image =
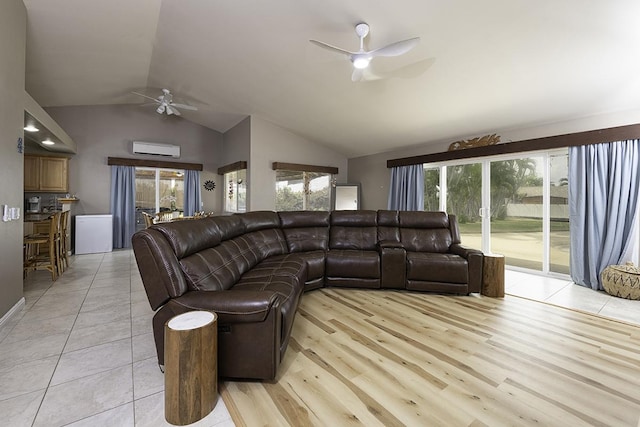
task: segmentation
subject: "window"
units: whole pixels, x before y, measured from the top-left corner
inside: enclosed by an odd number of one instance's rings
[[[315,211],[330,210],[330,192],[332,175],[328,173],[318,172],[292,171],[286,170],[276,170],[276,200],[275,207],[277,211],[313,210]]]
[[[246,212],[246,169],[241,169],[239,170],[232,171],[224,174],[224,188],[226,192],[225,203],[225,212]]]
[[[424,187],[425,191],[424,200],[424,207],[425,211],[440,211],[440,168],[436,167],[434,168],[425,166],[424,177],[425,184]]]
[[[184,170],[178,170],[155,168],[136,167],[136,228],[141,229],[145,227],[145,223],[140,212],[146,212],[152,215],[158,212],[174,212],[174,216],[179,216],[183,213],[184,199]]]

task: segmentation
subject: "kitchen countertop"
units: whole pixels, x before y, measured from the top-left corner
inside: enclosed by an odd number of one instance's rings
[[[37,222],[46,220],[52,215],[57,212],[53,211],[52,212],[30,213],[26,213],[24,218],[24,222]]]

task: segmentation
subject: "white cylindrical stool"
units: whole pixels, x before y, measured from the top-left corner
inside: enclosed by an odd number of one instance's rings
[[[173,317],[165,325],[165,345],[164,349],[165,369],[165,417],[168,422],[175,425],[185,425],[193,423],[207,416],[214,408],[217,401],[217,314],[206,311],[193,311]]]

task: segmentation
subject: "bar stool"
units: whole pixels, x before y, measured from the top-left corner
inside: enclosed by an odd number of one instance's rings
[[[58,273],[61,274],[69,267],[68,246],[68,231],[69,217],[70,211],[63,211],[60,216],[59,237],[59,264],[61,268]]]
[[[154,224],[154,216],[146,212],[142,211],[141,213],[143,218],[144,218],[145,223],[145,227],[148,228],[150,226]]]
[[[58,242],[61,213],[57,212],[49,218],[49,229],[48,233],[29,235],[24,238],[25,254],[24,265],[25,273],[29,270],[45,269],[50,271],[52,276],[52,280],[55,281],[60,273],[59,249]],[[48,249],[48,253],[40,253],[40,249],[41,245],[46,245]]]

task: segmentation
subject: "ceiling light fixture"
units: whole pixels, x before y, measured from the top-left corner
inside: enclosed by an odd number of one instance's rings
[[[55,143],[49,139],[45,139],[47,140],[42,141],[42,144],[47,145],[54,145]]]
[[[356,56],[358,57],[354,57],[352,61],[354,68],[359,69],[364,69],[368,67],[371,59],[370,57]]]
[[[31,132],[36,132],[40,130],[32,124],[30,124],[24,127],[25,132],[26,131]]]

